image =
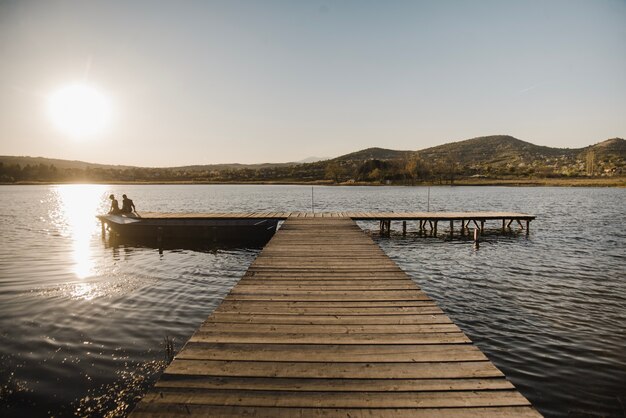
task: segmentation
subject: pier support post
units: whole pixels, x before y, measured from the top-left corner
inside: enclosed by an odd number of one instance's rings
[[[161,254],[163,253],[163,229],[162,227],[158,227],[157,230],[157,242],[160,255]]]
[[[434,236],[437,236],[437,226],[438,222],[436,219],[434,222],[434,227],[433,232]]]
[[[391,220],[380,220],[380,234],[382,235],[386,235],[386,236],[390,235],[390,230]]]
[[[481,236],[484,232],[484,226],[485,222],[483,219],[481,222],[480,230]]]
[[[506,222],[504,218],[502,220],[502,232],[505,232],[506,226],[505,227],[506,223]]]
[[[530,220],[526,220],[526,235],[529,235],[529,230]]]
[[[403,226],[403,236],[406,236],[407,226],[406,221],[403,221],[402,228]]]
[[[454,233],[454,221],[452,220],[450,220],[450,236],[452,237]]]

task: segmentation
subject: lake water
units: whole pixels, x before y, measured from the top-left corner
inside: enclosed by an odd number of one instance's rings
[[[261,249],[253,248],[164,250],[118,245],[103,242],[95,215],[108,209],[107,195],[128,193],[140,211],[305,211],[311,209],[311,186],[158,185],[146,186],[61,185],[57,186],[0,186],[0,416],[80,416],[124,415],[166,366],[164,340],[173,341],[178,350],[239,279]],[[430,210],[460,211],[469,210],[517,211],[537,214],[529,235],[513,232],[501,234],[498,223],[491,224],[478,251],[469,240],[448,237],[441,225],[439,237],[421,237],[411,222],[404,238],[397,223],[390,237],[379,237],[376,223],[360,223],[379,245],[429,294],[546,417],[626,417],[626,189],[466,187],[433,187],[430,191]],[[425,187],[315,187],[315,211],[425,211],[428,193]]]

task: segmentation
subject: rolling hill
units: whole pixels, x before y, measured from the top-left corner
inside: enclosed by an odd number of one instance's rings
[[[411,155],[415,151],[400,151],[388,149],[373,147],[340,156],[331,160],[339,162],[342,161],[363,161],[372,159],[385,160],[392,160],[405,158]]]
[[[496,135],[469,139],[415,151],[369,148],[327,160],[311,162],[245,164],[216,164],[161,168],[130,167],[35,157],[0,156],[0,181],[6,183],[29,181],[90,181],[113,182],[117,181],[160,182],[312,182],[328,181],[338,183],[355,181],[369,183],[391,182],[396,183],[422,181],[453,182],[460,178],[480,177],[493,178],[522,178],[622,176],[626,175],[626,141],[621,138],[612,138],[587,147],[574,149],[540,146],[506,135]]]
[[[452,160],[461,165],[474,166],[535,165],[539,164],[548,165],[558,162],[562,164],[579,162],[584,162],[590,152],[594,152],[594,157],[597,162],[612,162],[617,163],[626,161],[626,140],[619,138],[613,138],[587,147],[574,149],[566,148],[556,148],[536,145],[507,135],[497,135],[474,138],[442,145],[417,151],[418,155],[425,160],[435,162],[448,161]]]

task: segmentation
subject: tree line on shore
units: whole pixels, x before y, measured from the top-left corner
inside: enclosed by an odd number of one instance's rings
[[[385,160],[373,158],[362,161],[348,161],[337,159],[304,164],[282,165],[258,168],[232,168],[220,169],[202,168],[198,169],[176,168],[109,168],[105,167],[63,168],[50,164],[5,164],[0,161],[0,182],[5,183],[42,182],[151,182],[241,183],[268,182],[303,183],[310,182],[384,184],[412,184],[425,183],[452,184],[456,181],[467,179],[493,179],[570,178],[606,175],[622,175],[622,167],[614,167],[607,170],[592,159],[582,162],[551,162],[544,164],[464,164],[457,161],[452,156],[430,161],[415,154],[402,159]]]

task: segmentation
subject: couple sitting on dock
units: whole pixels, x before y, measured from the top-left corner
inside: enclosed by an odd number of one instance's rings
[[[112,201],[110,209],[108,213],[111,214],[130,214],[136,211],[135,206],[132,200],[128,198],[124,193],[123,196],[122,209],[119,208],[119,204],[112,193],[108,198]]]

